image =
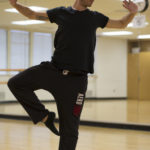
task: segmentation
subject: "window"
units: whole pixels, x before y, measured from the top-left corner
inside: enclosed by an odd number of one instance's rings
[[[52,41],[52,34],[46,33],[34,32],[33,35],[33,43],[31,43],[33,45],[33,49],[29,53],[30,47],[30,41],[29,32],[25,31],[15,30],[10,30],[10,38],[9,36],[10,41],[7,41],[7,31],[3,29],[0,29],[0,69],[8,69],[6,68],[15,69],[21,69],[28,68],[29,66],[29,60],[32,60],[32,66],[37,65],[43,61],[51,61],[52,51],[53,44]],[[10,49],[9,50],[8,52],[7,48],[7,44],[9,44]],[[4,74],[4,75],[8,72],[0,72],[0,74]],[[11,72],[11,74],[15,74],[19,72]],[[32,53],[33,55],[30,56],[30,53]],[[10,60],[7,59],[10,58]],[[9,64],[6,63],[9,62]],[[10,63],[10,67],[9,65]]]
[[[51,60],[52,52],[52,35],[48,33],[43,33],[35,32],[33,35],[33,65],[38,65],[40,62],[45,61],[49,61]]]
[[[7,34],[5,30],[1,29],[0,30],[0,69],[6,69],[7,67]],[[5,71],[1,72],[0,70],[0,75],[5,74],[7,73]]]
[[[11,30],[10,37],[10,49],[11,53],[10,60],[11,58],[10,63],[10,68],[13,69],[27,68],[29,65],[29,32],[16,30]]]

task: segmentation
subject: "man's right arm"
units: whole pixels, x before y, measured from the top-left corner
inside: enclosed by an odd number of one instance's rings
[[[17,0],[9,0],[11,5],[15,8],[23,15],[29,18],[30,19],[40,20],[49,21],[49,20],[48,16],[46,12],[37,12],[33,11],[29,8],[18,3],[17,4]]]

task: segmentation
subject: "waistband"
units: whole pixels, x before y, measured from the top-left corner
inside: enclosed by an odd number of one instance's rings
[[[62,69],[58,67],[55,63],[51,61],[51,64],[60,72],[64,75],[78,75],[76,76],[81,75],[87,75],[88,73],[84,71],[74,71],[67,69]]]

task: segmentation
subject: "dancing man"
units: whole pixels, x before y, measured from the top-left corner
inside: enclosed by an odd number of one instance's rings
[[[94,73],[93,67],[94,61],[94,52],[96,41],[96,32],[97,28],[105,28],[103,27],[111,28],[118,28],[122,29],[126,27],[128,23],[132,21],[137,12],[137,5],[130,1],[123,1],[123,5],[129,12],[122,18],[118,20],[114,20],[103,14],[99,12],[90,10],[91,9],[87,8],[92,6],[94,0],[76,0],[72,6],[68,7],[58,7],[54,8],[42,13],[33,11],[27,7],[22,5],[15,0],[9,0],[11,5],[15,8],[22,14],[30,19],[49,21],[58,25],[58,28],[56,32],[54,41],[55,51],[52,57],[52,61],[41,62],[39,65],[33,66],[18,74],[11,78],[8,83],[9,88],[19,102],[24,108],[29,115],[35,125],[39,122],[43,122],[51,131],[60,137],[59,150],[75,150],[77,142],[78,136],[78,132],[80,117],[84,102],[85,95],[87,88],[87,73]],[[43,105],[35,94],[34,91],[39,89],[43,89],[48,91],[55,97],[58,112],[59,120],[59,132],[54,124],[55,113],[48,110]]]

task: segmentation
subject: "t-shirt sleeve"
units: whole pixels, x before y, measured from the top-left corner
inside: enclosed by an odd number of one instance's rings
[[[57,23],[57,20],[61,10],[61,7],[57,7],[52,9],[47,10],[47,14],[51,23]]]
[[[103,14],[96,11],[94,11],[94,22],[95,22],[97,27],[99,27],[104,28],[107,24],[109,20],[109,17],[108,17]]]

